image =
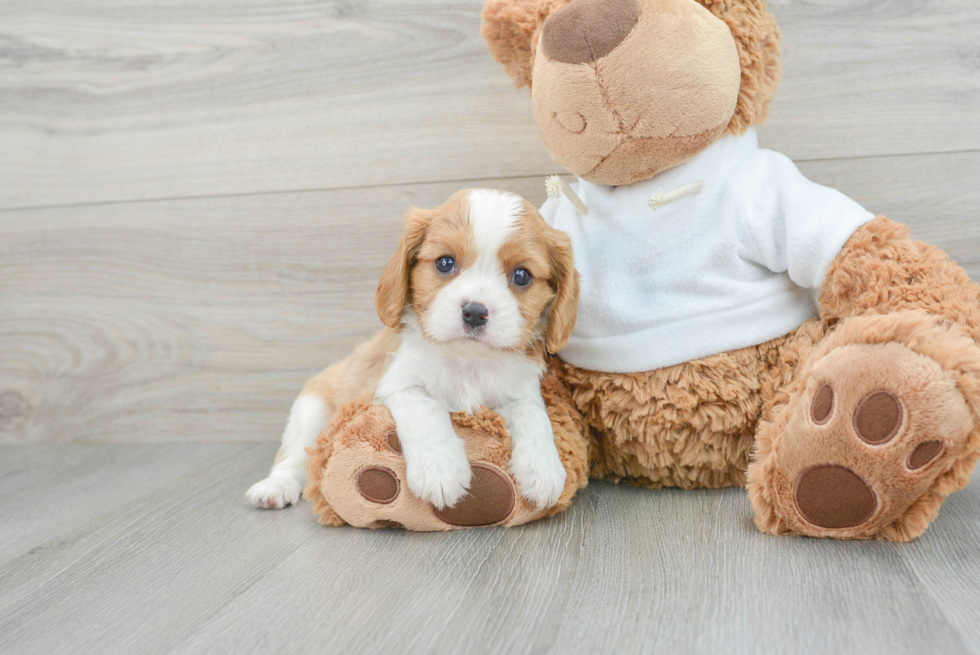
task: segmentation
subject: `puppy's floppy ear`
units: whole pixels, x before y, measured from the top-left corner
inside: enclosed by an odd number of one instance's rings
[[[551,304],[547,320],[546,337],[547,350],[551,353],[557,353],[565,347],[572,333],[576,321],[579,292],[579,276],[574,266],[574,258],[570,239],[566,233],[549,227],[546,233],[552,277],[552,283],[556,289],[556,295]]]
[[[388,328],[396,328],[400,326],[403,310],[410,300],[410,276],[431,220],[430,211],[413,208],[405,215],[405,228],[396,253],[388,262],[380,278],[375,297],[375,305],[380,319]]]
[[[544,21],[549,15],[568,4],[572,0],[485,0],[482,16],[483,20],[481,32],[492,57],[503,65],[517,87],[531,86],[535,52]]]

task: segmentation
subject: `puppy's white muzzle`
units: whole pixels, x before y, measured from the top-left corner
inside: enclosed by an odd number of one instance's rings
[[[476,341],[493,348],[503,349],[512,348],[518,345],[522,335],[521,316],[517,300],[510,291],[507,279],[500,270],[482,271],[477,267],[463,271],[455,280],[438,292],[435,300],[420,319],[429,335],[437,341],[448,342],[461,340]]]

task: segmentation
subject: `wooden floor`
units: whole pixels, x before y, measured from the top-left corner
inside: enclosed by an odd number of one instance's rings
[[[428,534],[319,528],[306,505],[279,513],[251,510],[241,495],[268,467],[291,400],[304,380],[377,329],[372,290],[400,230],[400,214],[410,205],[433,206],[462,186],[506,187],[540,204],[546,175],[561,172],[539,143],[526,90],[516,91],[479,40],[479,0],[85,0],[7,0],[0,4],[0,655],[46,652],[508,652],[980,652],[980,482],[952,498],[925,537],[909,545],[767,538],[753,529],[745,492],[650,492],[593,483],[564,516],[518,529]],[[769,0],[783,33],[784,79],[759,141],[792,157],[810,179],[841,189],[871,210],[910,224],[914,235],[944,248],[980,280],[980,4],[975,0]]]
[[[594,653],[980,653],[980,482],[951,498],[926,536],[908,545],[768,537],[754,530],[745,491],[653,491],[596,483],[587,487],[571,510],[552,519],[518,528],[429,533],[320,527],[306,503],[280,512],[253,510],[241,500],[244,487],[263,473],[276,447],[271,444],[70,445],[0,446],[0,514],[3,518],[0,564],[0,647],[2,653]]]

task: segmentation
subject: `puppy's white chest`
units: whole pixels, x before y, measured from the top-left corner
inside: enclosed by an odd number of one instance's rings
[[[516,367],[505,362],[487,361],[460,361],[453,358],[445,358],[430,370],[431,376],[427,383],[431,394],[451,412],[474,412],[482,405],[492,408],[496,407],[519,388],[527,385],[520,380],[531,372],[526,370],[522,376]]]
[[[410,323],[402,336],[402,341],[388,369],[379,382],[375,397],[382,403],[394,393],[414,388],[422,391],[450,412],[476,412],[482,405],[494,410],[516,399],[540,397],[540,379],[544,369],[544,361],[526,357],[522,353],[505,351],[471,352],[459,348],[441,347],[427,342]]]

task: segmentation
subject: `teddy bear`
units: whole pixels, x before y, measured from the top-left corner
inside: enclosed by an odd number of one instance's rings
[[[491,53],[519,86],[528,86],[539,134],[553,159],[580,179],[541,207],[546,220],[571,234],[582,284],[578,323],[570,343],[560,354],[560,374],[594,441],[591,476],[657,487],[701,488],[746,486],[758,528],[766,533],[905,541],[922,534],[947,496],[966,485],[979,454],[980,290],[940,249],[910,239],[907,227],[866,211],[843,195],[807,181],[786,157],[758,148],[754,127],[764,122],[780,77],[778,25],[760,0],[490,0],[485,3],[483,34]]]
[[[579,319],[567,347],[554,355],[542,384],[558,447],[569,475],[561,503],[547,511],[516,513],[510,504],[469,525],[515,525],[563,510],[588,477],[651,487],[707,488],[746,487],[757,527],[766,534],[908,541],[923,533],[948,495],[964,487],[980,454],[980,289],[941,250],[911,239],[907,227],[867,211],[842,194],[806,180],[787,157],[758,147],[754,127],[764,122],[780,77],[778,26],[762,0],[486,0],[482,32],[492,55],[520,87],[530,87],[532,108],[542,141],[554,160],[578,179],[572,184],[553,179],[541,215],[571,236],[581,280]],[[324,522],[380,527],[379,520],[419,529],[456,528],[414,504],[394,512],[358,493],[361,514],[328,497],[333,480],[355,493],[359,473],[381,462],[394,474],[386,489],[398,489],[398,469],[383,441],[394,425],[381,407],[361,404],[333,422],[312,454],[307,491]],[[492,415],[454,418],[473,460],[488,459],[505,478],[506,428]],[[364,452],[331,470],[331,457],[357,441]],[[470,490],[475,499],[494,496],[482,487]],[[484,448],[497,443],[499,458]]]

